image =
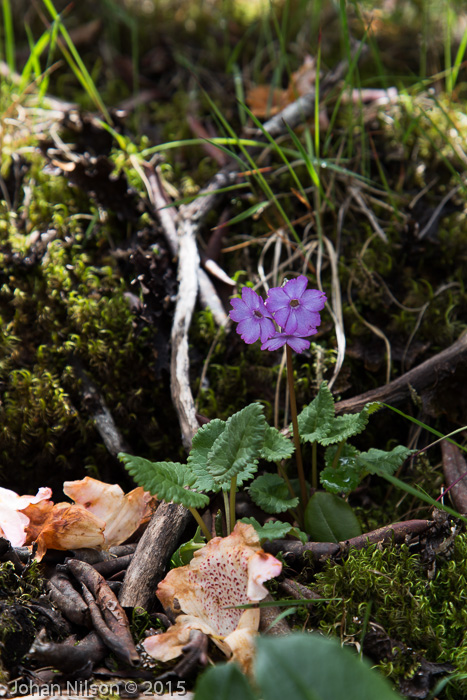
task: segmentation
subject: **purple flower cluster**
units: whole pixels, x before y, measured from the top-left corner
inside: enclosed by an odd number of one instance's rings
[[[310,341],[305,339],[316,333],[321,321],[319,311],[323,310],[326,299],[326,295],[318,290],[307,289],[308,279],[302,275],[294,279],[290,280],[282,287],[270,288],[266,302],[249,287],[242,288],[242,299],[236,298],[231,300],[232,309],[229,314],[231,319],[238,324],[237,332],[248,345],[261,338],[262,349],[271,351],[276,350],[286,344],[299,354],[310,347]]]

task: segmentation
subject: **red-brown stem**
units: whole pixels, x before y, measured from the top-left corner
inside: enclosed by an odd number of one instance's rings
[[[300,443],[300,439],[298,427],[297,411],[295,394],[293,376],[293,371],[292,350],[288,345],[286,346],[287,368],[287,377],[289,389],[289,399],[293,430],[293,436],[296,453],[296,459],[297,469],[300,487],[300,512],[302,517],[307,504],[308,496],[303,466]]]

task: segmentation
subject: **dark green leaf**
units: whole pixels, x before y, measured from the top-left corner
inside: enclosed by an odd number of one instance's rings
[[[204,535],[201,534],[200,527],[198,526],[194,535],[193,538],[181,545],[173,554],[171,560],[171,567],[174,568],[188,565],[193,557],[195,551],[205,546],[206,542]]]
[[[188,508],[201,508],[209,504],[209,498],[203,494],[188,490],[186,487],[191,485],[193,480],[187,465],[170,462],[151,462],[143,458],[123,453],[119,453],[119,458],[125,463],[125,467],[138,484],[162,501],[179,503]]]
[[[211,668],[202,674],[196,685],[195,694],[195,700],[256,700],[257,696],[254,693],[247,679],[240,670],[237,665],[233,663],[227,664],[219,664]]]
[[[255,472],[264,441],[266,425],[262,406],[258,403],[253,403],[235,414],[228,419],[224,430],[215,441],[208,455],[207,470],[216,482],[223,488],[229,488],[232,477],[236,476],[238,486],[250,478]]]
[[[345,443],[341,448],[335,465],[333,466],[337,451],[341,447],[337,445],[332,445],[326,449],[325,456],[326,467],[320,472],[320,479],[321,483],[326,490],[333,493],[349,493],[356,488],[361,479],[361,475],[362,471],[358,465],[357,458],[359,454],[358,450],[349,444]]]
[[[264,442],[260,455],[262,459],[275,462],[288,458],[293,454],[295,448],[292,441],[284,436],[280,431],[273,427],[267,425]]]
[[[252,499],[258,506],[268,513],[280,513],[292,508],[296,507],[299,501],[298,497],[292,497],[283,478],[276,474],[265,474],[256,478],[249,487],[249,492]]]
[[[395,472],[413,451],[403,446],[399,445],[392,450],[388,452],[374,448],[371,448],[369,451],[359,454],[358,459],[359,468],[371,474],[383,472],[392,476]]]
[[[290,523],[284,523],[279,521],[267,522],[262,526],[255,518],[252,517],[248,518],[242,518],[240,522],[251,524],[257,533],[261,543],[262,543],[268,540],[280,539],[284,538],[288,533],[304,542],[308,541],[307,535],[291,525]]]
[[[366,405],[359,413],[353,414],[347,414],[336,417],[331,421],[330,429],[326,436],[318,440],[321,445],[325,446],[346,440],[351,437],[360,433],[364,430],[368,423],[369,416],[380,408],[381,404],[377,402],[373,402]]]
[[[333,494],[321,491],[317,491],[308,502],[305,512],[305,529],[312,541],[323,542],[340,542],[361,534],[361,529],[358,521],[351,507],[341,498]]]
[[[255,680],[260,689],[262,700],[283,700],[289,698],[295,700],[396,700],[400,697],[391,688],[385,679],[370,667],[368,663],[359,659],[356,654],[347,649],[341,647],[338,641],[315,634],[304,634],[299,633],[281,637],[260,637],[257,642],[257,656],[255,666]],[[195,700],[212,700],[207,695],[200,699],[197,695]]]
[[[218,491],[220,487],[214,480],[206,467],[208,455],[216,440],[223,432],[226,426],[226,422],[219,419],[214,419],[198,430],[193,438],[191,451],[188,460],[188,465],[193,474],[197,477],[193,485],[200,492]]]
[[[321,441],[329,433],[334,416],[334,400],[326,382],[323,382],[315,399],[306,407],[302,411],[298,417],[298,423],[300,438],[303,441],[310,442]]]

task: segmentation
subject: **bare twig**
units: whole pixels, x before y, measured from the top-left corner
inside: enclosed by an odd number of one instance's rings
[[[309,542],[304,544],[297,540],[276,540],[265,544],[264,549],[272,554],[276,554],[280,552],[287,553],[299,559],[308,553],[316,561],[323,561],[328,558],[340,554],[345,554],[350,548],[363,549],[371,544],[380,543],[404,543],[407,537],[414,537],[423,533],[432,525],[432,521],[426,520],[411,520],[392,524],[350,539],[346,541],[337,543]]]
[[[421,397],[424,410],[435,415],[440,406],[445,404],[437,399],[441,391],[453,393],[453,382],[458,386],[462,386],[461,375],[465,376],[467,369],[467,334],[465,331],[457,341],[447,348],[384,386],[369,391],[352,398],[336,403],[336,412],[340,413],[360,411],[366,403],[374,401],[388,402],[395,405],[399,404],[409,398],[414,389]],[[462,398],[462,391],[457,397]]]
[[[131,449],[121,435],[109,410],[102,395],[83,369],[79,363],[75,361],[73,366],[79,379],[81,380],[83,402],[88,410],[99,433],[109,453],[115,457],[121,452],[131,452]]]
[[[150,608],[155,600],[155,589],[165,575],[170,558],[179,543],[181,536],[189,523],[192,516],[184,507],[174,504],[161,503],[156,511],[140,541],[132,561],[128,569],[119,598],[122,607],[135,607]]]

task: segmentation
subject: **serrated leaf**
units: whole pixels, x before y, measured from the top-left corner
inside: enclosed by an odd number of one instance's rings
[[[309,405],[304,408],[298,416],[298,424],[300,437],[301,441],[310,442],[320,441],[329,433],[334,416],[334,400],[332,394],[328,388],[327,383],[323,382],[316,397]]]
[[[151,462],[143,458],[123,453],[119,453],[119,457],[124,463],[127,470],[137,483],[152,494],[157,495],[158,499],[181,504],[188,508],[201,508],[209,504],[209,498],[203,494],[188,490],[186,487],[192,485],[193,478],[187,466],[180,463],[168,462]]]
[[[335,417],[331,423],[330,429],[327,435],[319,441],[321,445],[326,446],[347,440],[349,438],[362,432],[368,424],[369,413],[366,407],[360,413],[354,414],[347,414]]]
[[[308,540],[308,536],[303,532],[293,526],[289,523],[284,523],[279,521],[267,522],[262,526],[255,518],[251,517],[249,518],[243,518],[239,521],[247,524],[251,524],[254,528],[259,538],[261,543],[270,540],[281,539],[289,534],[299,539],[304,543]]]
[[[381,472],[391,475],[395,472],[413,451],[403,446],[399,445],[390,451],[385,451],[373,448],[366,452],[359,454],[358,459],[359,467],[367,473],[374,474]]]
[[[339,446],[333,445],[327,448],[325,452],[325,461],[327,466],[320,472],[320,481],[324,488],[328,491],[336,494],[343,493],[347,494],[356,488],[361,479],[362,471],[357,460],[359,453],[357,449],[348,444],[344,444],[341,449],[336,464],[334,462]]]
[[[298,497],[292,497],[286,484],[282,478],[276,474],[265,474],[256,478],[249,487],[249,492],[252,499],[255,503],[266,512],[273,514],[283,512],[289,509],[297,506],[299,501]]]
[[[230,488],[231,479],[236,476],[238,486],[254,474],[264,441],[266,426],[262,405],[254,402],[235,414],[228,419],[224,430],[215,441],[209,453],[206,468],[217,484],[224,488]]]
[[[214,479],[208,471],[206,466],[208,459],[208,455],[216,440],[223,432],[226,426],[226,422],[219,419],[214,419],[198,430],[193,438],[191,451],[188,460],[188,465],[193,474],[196,478],[192,486],[201,492],[218,491],[221,485],[215,483]]]
[[[280,431],[273,427],[267,426],[264,439],[264,443],[260,453],[261,458],[270,461],[276,462],[290,457],[293,453],[295,449],[292,441],[284,436]]]
[[[308,502],[305,512],[305,529],[312,541],[323,542],[333,542],[337,543],[361,535],[360,525],[351,507],[342,499],[332,493],[317,491]]]

